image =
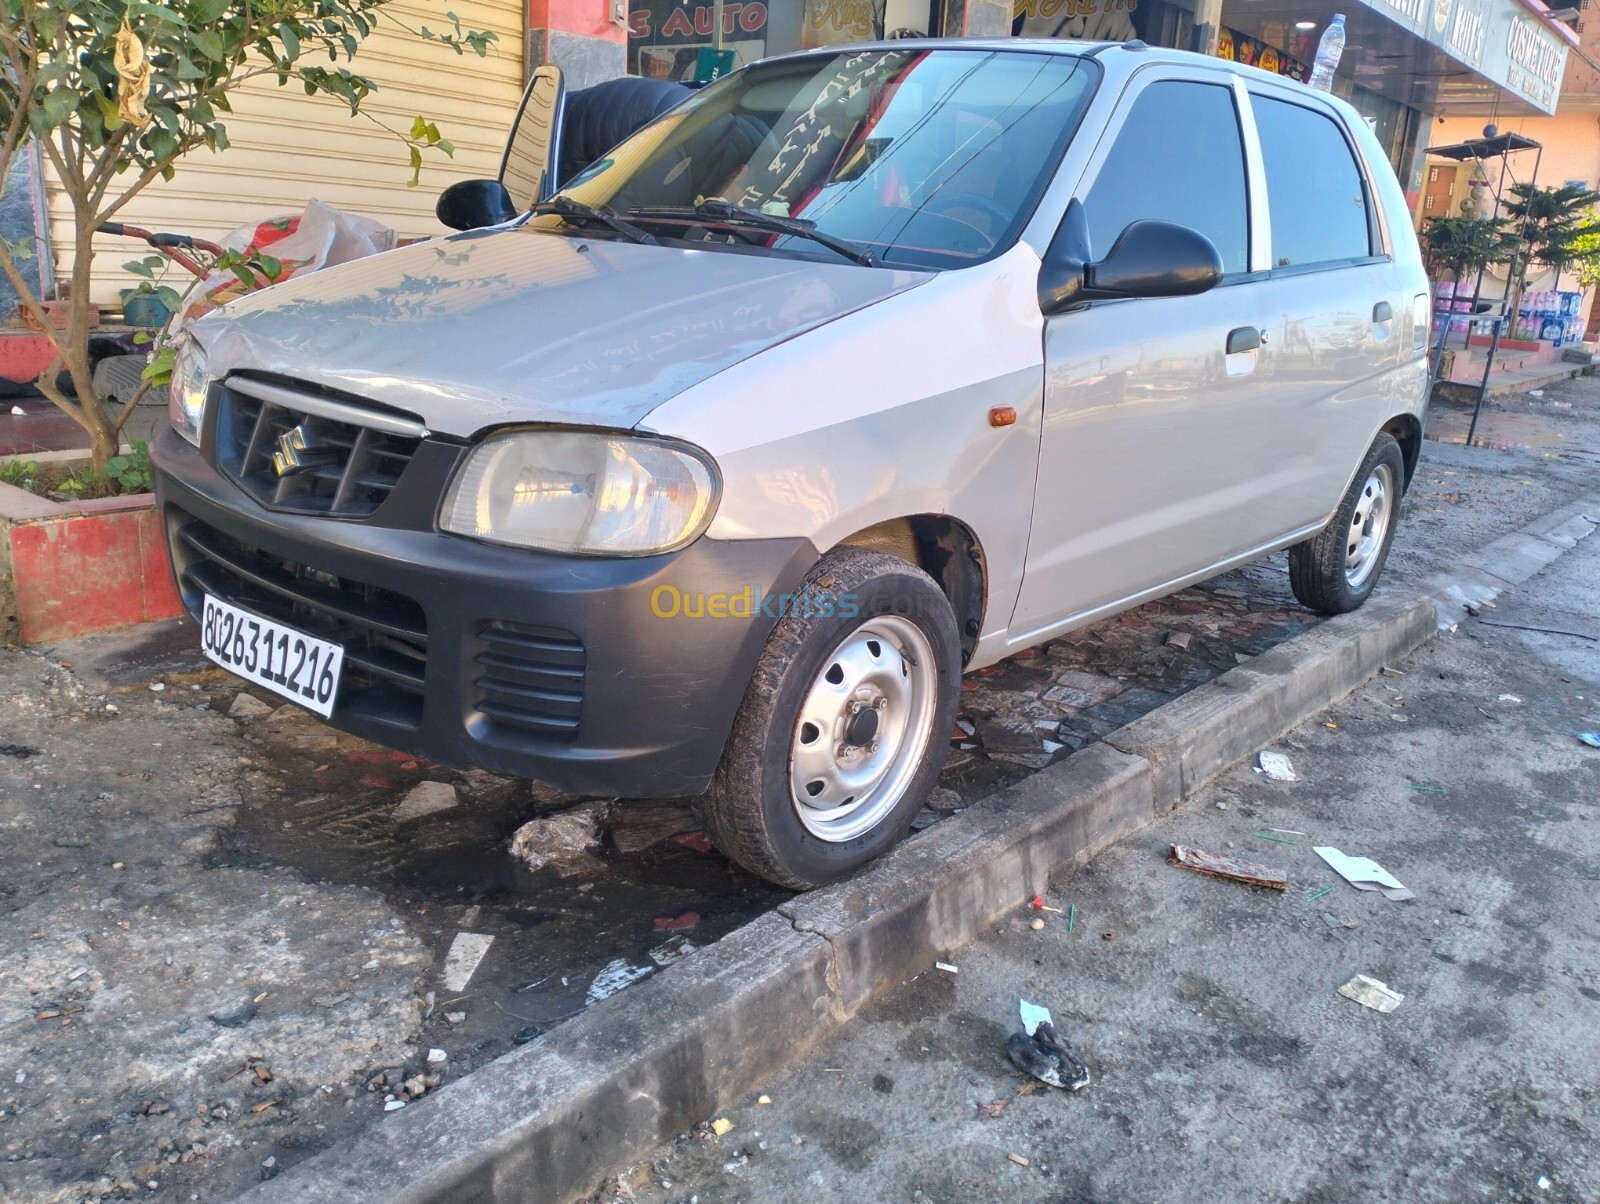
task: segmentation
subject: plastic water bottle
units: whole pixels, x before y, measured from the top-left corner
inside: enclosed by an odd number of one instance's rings
[[[1309,83],[1311,88],[1327,92],[1331,91],[1334,76],[1345,45],[1344,14],[1335,14],[1332,21],[1323,32],[1320,38]]]

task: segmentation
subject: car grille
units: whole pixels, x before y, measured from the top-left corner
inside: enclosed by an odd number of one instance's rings
[[[217,465],[234,481],[263,504],[284,511],[356,519],[371,516],[390,495],[427,432],[416,419],[309,389],[236,376],[229,377],[221,389],[216,444]],[[294,440],[297,461],[280,474],[274,457],[284,455],[288,439]]]
[[[187,599],[199,591],[271,619],[340,644],[345,651],[337,709],[399,727],[416,728],[422,719],[428,627],[422,607],[405,595],[339,578],[251,547],[193,519],[179,526],[180,578]],[[189,609],[198,619],[198,603]]]
[[[505,622],[491,622],[478,633],[483,646],[475,661],[484,671],[475,679],[476,709],[504,734],[509,732],[566,737],[576,736],[583,699],[585,652],[582,642],[574,634],[556,629]]]

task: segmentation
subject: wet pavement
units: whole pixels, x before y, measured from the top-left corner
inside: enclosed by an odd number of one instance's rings
[[[275,1112],[271,1176],[382,1114],[386,1096],[403,1103],[431,1047],[448,1053],[448,1077],[458,1077],[698,946],[714,941],[787,896],[725,861],[699,834],[687,803],[616,802],[608,808],[596,847],[570,864],[531,871],[507,852],[511,836],[524,823],[585,802],[544,787],[476,771],[452,771],[339,734],[264,693],[250,707],[236,680],[196,656],[190,628],[176,624],[44,650],[50,663],[67,663],[87,689],[122,699],[126,719],[175,707],[226,734],[240,767],[231,781],[228,816],[205,845],[199,869],[334,892],[336,897],[379,902],[416,952],[414,979],[396,978],[395,992],[415,992],[417,1011],[400,1057],[393,1043],[348,1057],[342,1083],[323,1076],[319,1090],[343,1092],[347,1107],[339,1123],[307,1127],[300,1112]],[[968,677],[941,784],[915,826],[925,827],[1064,756],[1318,622],[1290,594],[1283,553],[1028,651]],[[1563,424],[1560,451],[1547,455],[1430,444],[1406,502],[1389,580],[1414,580],[1553,507],[1594,479],[1586,448],[1600,452],[1594,413],[1600,382],[1584,381],[1546,403]],[[463,933],[489,939],[481,961],[450,989],[450,951]],[[199,1164],[182,1181],[187,1189],[237,1189],[240,1163],[223,1175],[219,1153],[214,1179]],[[1487,408],[1490,428],[1546,415],[1513,399]],[[408,819],[407,796],[428,782],[437,809]],[[159,778],[168,753],[132,754],[135,772]],[[1437,406],[1429,435],[1447,438],[1461,415]],[[85,1147],[79,1166],[94,1170],[94,1151]]]

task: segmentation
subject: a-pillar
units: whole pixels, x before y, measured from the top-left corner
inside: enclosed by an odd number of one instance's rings
[[[627,42],[627,0],[528,0],[525,69],[527,73],[549,62],[561,67],[568,90],[583,88],[626,74]]]

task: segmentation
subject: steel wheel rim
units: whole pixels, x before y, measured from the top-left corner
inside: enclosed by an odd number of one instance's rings
[[[830,843],[848,842],[871,830],[896,808],[917,772],[929,741],[937,697],[937,663],[930,641],[916,624],[896,614],[871,617],[842,641],[826,659],[802,701],[791,738],[789,765],[791,795],[797,816],[808,833]]]
[[[1361,589],[1374,573],[1392,520],[1393,512],[1394,478],[1392,468],[1386,464],[1379,464],[1368,476],[1357,499],[1346,536],[1345,575],[1347,583],[1352,589]]]

